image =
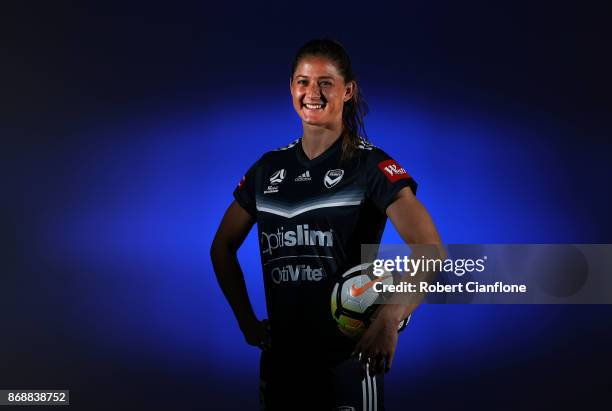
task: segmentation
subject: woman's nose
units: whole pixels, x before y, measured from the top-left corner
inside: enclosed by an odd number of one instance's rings
[[[320,92],[320,88],[318,84],[311,84],[308,89],[308,92],[309,96],[314,96],[319,97],[321,93]]]

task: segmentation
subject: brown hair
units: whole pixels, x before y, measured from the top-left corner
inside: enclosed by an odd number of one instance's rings
[[[363,119],[368,111],[368,106],[361,93],[356,80],[348,54],[343,46],[337,41],[329,39],[312,39],[303,45],[298,51],[294,59],[291,72],[292,78],[301,59],[307,56],[322,56],[327,58],[333,62],[340,73],[343,77],[345,82],[354,81],[356,86],[354,93],[351,99],[344,103],[342,116],[343,120],[343,130],[342,157],[343,159],[351,157],[360,143],[360,139],[368,140]]]

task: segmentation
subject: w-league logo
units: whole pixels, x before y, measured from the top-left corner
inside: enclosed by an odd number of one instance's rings
[[[284,169],[280,169],[272,174],[269,180],[271,184],[280,184],[284,179],[286,175],[286,170]]]
[[[269,194],[276,193],[280,190],[279,189],[278,185],[283,181],[286,176],[286,170],[284,169],[280,169],[272,174],[269,179],[270,183],[271,184],[267,186],[267,188],[264,192],[264,194]]]

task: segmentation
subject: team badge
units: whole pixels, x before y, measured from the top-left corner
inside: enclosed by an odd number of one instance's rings
[[[332,170],[328,170],[324,178],[324,184],[328,189],[331,188],[337,184],[342,178],[344,174],[344,170],[340,169],[334,169]]]

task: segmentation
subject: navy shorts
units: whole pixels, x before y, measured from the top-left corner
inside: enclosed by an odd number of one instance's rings
[[[346,411],[384,411],[383,394],[383,386],[384,374],[370,375],[368,370],[362,370],[360,362],[354,357],[349,357],[330,364],[326,364],[312,358],[302,358],[288,357],[278,358],[268,351],[264,351],[261,356],[260,367],[260,399],[261,409],[266,411],[287,410],[323,410]]]

